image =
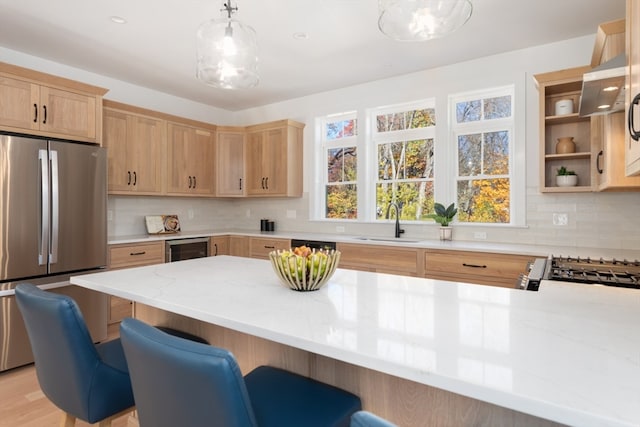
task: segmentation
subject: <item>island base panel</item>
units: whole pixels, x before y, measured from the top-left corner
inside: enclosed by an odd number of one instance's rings
[[[140,304],[135,302],[134,314],[136,318],[154,325],[168,326],[203,337],[213,345],[228,349],[234,354],[244,375],[259,365],[275,366],[331,384],[349,391],[361,397],[363,408],[379,415],[402,427],[458,426],[499,427],[560,427],[564,425],[547,420],[391,375],[350,364],[254,336]]]

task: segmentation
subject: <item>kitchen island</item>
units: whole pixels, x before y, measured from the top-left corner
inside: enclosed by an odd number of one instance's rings
[[[267,261],[226,256],[220,256],[72,277],[71,283],[135,301],[135,316],[152,323],[175,327],[205,336],[212,344],[228,348],[235,354],[244,373],[261,362],[282,367],[341,386],[361,396],[364,407],[403,426],[441,425],[532,426],[552,426],[558,423],[579,426],[640,426],[640,291],[546,281],[537,292],[338,269],[327,285],[319,291],[302,294],[283,287]]]

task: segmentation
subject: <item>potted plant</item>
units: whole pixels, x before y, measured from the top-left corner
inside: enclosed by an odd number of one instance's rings
[[[568,170],[564,165],[557,170],[556,182],[557,186],[562,187],[576,186],[578,181],[578,177],[574,170]]]
[[[432,218],[436,222],[441,225],[440,232],[440,240],[452,240],[452,229],[449,225],[452,220],[457,213],[457,208],[455,207],[455,203],[450,204],[449,206],[445,208],[444,205],[436,202],[434,205],[434,209],[435,213],[427,215],[428,218]]]

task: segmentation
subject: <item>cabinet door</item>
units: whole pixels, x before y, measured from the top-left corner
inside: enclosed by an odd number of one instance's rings
[[[37,119],[39,112],[39,86],[25,81],[14,79],[8,77],[0,76],[0,126],[5,126],[31,130],[35,130],[39,129],[39,123]]]
[[[288,171],[287,152],[287,136],[285,128],[277,128],[264,131],[250,133],[248,140],[248,150],[247,171],[248,181],[247,194],[252,195],[268,195],[273,196],[282,195],[286,195],[287,189],[287,175]]]
[[[96,97],[79,94],[58,89],[41,86],[40,91],[40,130],[48,132],[83,138],[92,140],[96,140]]]
[[[133,173],[132,182],[132,186],[136,192],[148,194],[158,194],[162,193],[162,183],[164,167],[163,154],[165,152],[166,138],[166,124],[164,121],[146,117],[138,116],[129,116],[129,132],[130,138],[127,143],[128,147],[128,155]]]
[[[230,236],[216,236],[210,238],[209,256],[228,255],[230,254],[229,250],[229,246]]]
[[[221,132],[217,134],[216,147],[216,196],[243,196],[246,184],[244,174],[244,133],[236,132],[229,133],[225,132]]]
[[[127,192],[133,191],[131,171],[128,158],[127,143],[129,139],[127,114],[121,112],[105,109],[103,116],[103,146],[107,148],[108,158],[108,189],[109,193]]]
[[[337,248],[341,253],[339,268],[353,269],[364,271],[370,271],[408,276],[418,276],[420,264],[419,255],[421,251],[414,248],[401,248],[388,246],[359,244],[338,243]]]
[[[168,193],[195,195],[214,195],[213,178],[213,165],[214,135],[209,131],[169,122],[168,127],[169,140],[168,145]]]
[[[233,256],[248,257],[250,252],[249,247],[249,237],[245,236],[229,236],[229,254]]]
[[[629,68],[628,73],[625,108],[626,118],[632,113],[635,130],[640,130],[640,105],[635,105],[630,113],[629,111],[632,100],[638,95],[640,95],[640,3],[636,0],[627,0],[626,13],[626,50]],[[626,175],[636,175],[640,174],[640,140],[637,141],[631,138],[629,131],[626,131]]]
[[[250,257],[254,258],[263,259],[269,259],[269,253],[276,250],[287,250],[291,248],[291,244],[289,239],[265,238],[255,238],[251,237],[250,240]]]

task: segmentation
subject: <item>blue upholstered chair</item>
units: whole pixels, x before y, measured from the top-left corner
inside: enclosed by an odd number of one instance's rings
[[[358,411],[352,415],[350,427],[397,427],[396,425],[389,422],[369,412],[365,411]]]
[[[174,427],[178,426],[203,427],[348,427],[353,413],[361,409],[361,403],[358,397],[341,389],[283,370],[266,366],[259,367],[243,377],[234,356],[227,350],[187,340],[167,334],[136,319],[126,318],[121,322],[120,334],[130,372],[141,427]]]
[[[42,290],[32,284],[18,284],[15,290],[16,300],[25,323],[34,356],[36,373],[42,391],[64,414],[60,425],[73,426],[77,418],[89,423],[100,422],[101,427],[111,426],[111,419],[133,409],[134,399],[125,358],[119,339],[94,345],[79,308],[72,298]]]

